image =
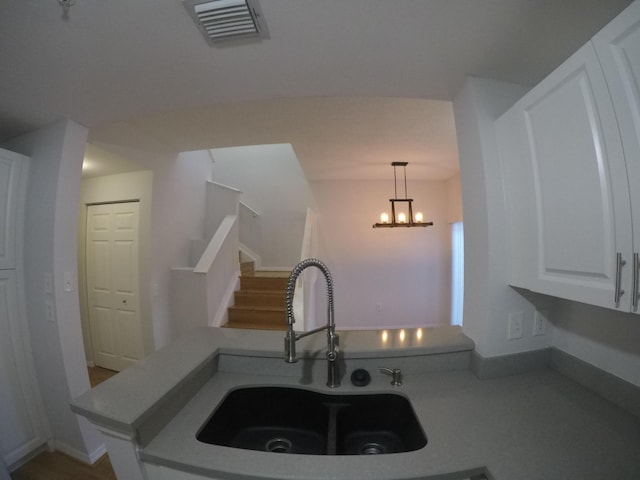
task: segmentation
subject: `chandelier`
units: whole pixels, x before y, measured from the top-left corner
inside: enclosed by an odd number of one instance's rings
[[[380,222],[373,225],[373,228],[415,227],[423,227],[432,226],[434,222],[424,222],[422,212],[416,212],[414,216],[412,204],[413,199],[407,197],[406,167],[409,162],[391,162],[394,169],[394,198],[389,199],[391,206],[391,217],[384,211],[380,216]],[[402,167],[404,174],[404,198],[398,198],[396,167]],[[402,207],[397,212],[396,204],[404,205],[408,211],[406,213]]]

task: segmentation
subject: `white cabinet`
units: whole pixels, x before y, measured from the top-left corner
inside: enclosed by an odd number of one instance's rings
[[[630,188],[633,232],[633,255],[627,261],[625,268],[635,275],[635,282],[628,290],[633,312],[639,313],[640,265],[640,101],[640,2],[635,2],[594,37],[593,42],[603,69],[615,110],[623,145]]]
[[[45,443],[46,439],[42,426],[37,397],[31,380],[33,376],[30,360],[30,347],[27,341],[28,337],[19,307],[19,295],[17,278],[15,270],[0,270],[0,351],[0,421],[0,450],[4,463],[9,466]]]
[[[19,194],[24,182],[22,176],[23,166],[26,162],[26,157],[6,150],[0,149],[0,269],[16,268],[16,250],[17,246],[16,235],[16,228]]]
[[[28,331],[25,318],[21,271],[21,229],[27,165],[28,158],[0,149],[0,455],[3,463],[10,467],[47,441],[47,433],[33,367]]]
[[[579,50],[495,122],[501,166],[504,175],[510,249],[509,281],[512,285],[555,296],[623,311],[634,311],[638,285],[638,265],[633,265],[640,241],[640,146],[640,105],[639,101],[640,37],[636,27],[640,18],[640,3],[636,2],[591,42]]]

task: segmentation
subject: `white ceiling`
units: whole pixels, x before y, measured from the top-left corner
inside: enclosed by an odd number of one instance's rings
[[[92,141],[101,145],[134,143],[139,148],[164,148],[177,151],[260,143],[291,143],[307,175],[314,178],[388,178],[390,161],[405,160],[421,177],[446,178],[457,170],[457,155],[450,102],[468,74],[527,86],[537,83],[627,5],[631,0],[260,0],[271,39],[211,48],[202,37],[179,0],[76,0],[66,21],[56,0],[0,0],[0,140],[66,117],[89,127]]]

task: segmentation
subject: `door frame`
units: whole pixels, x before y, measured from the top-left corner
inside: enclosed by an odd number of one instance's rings
[[[150,270],[150,231],[151,209],[151,194],[153,175],[151,171],[146,170],[127,173],[82,179],[78,229],[78,288],[83,340],[87,365],[91,367],[95,365],[88,311],[88,301],[86,267],[86,235],[88,206],[99,204],[134,202],[139,202],[139,282],[140,320],[142,331],[143,354],[147,355],[155,351],[152,320],[151,319]]]

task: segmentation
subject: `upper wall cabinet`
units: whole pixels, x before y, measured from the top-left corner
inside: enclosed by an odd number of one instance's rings
[[[21,190],[21,183],[25,181],[23,175],[26,171],[27,158],[19,154],[2,149],[0,149],[0,269],[11,269],[16,268],[16,255],[17,241],[16,237],[17,227],[16,223],[23,206],[17,205],[22,198],[18,195]]]
[[[630,188],[633,235],[633,255],[629,260],[628,266],[635,278],[635,283],[630,291],[633,312],[639,312],[640,268],[640,118],[640,2],[635,2],[593,38],[593,42],[603,69],[615,110],[623,145]]]
[[[640,3],[635,3],[599,35],[600,40],[584,46],[518,102],[495,123],[500,159],[504,175],[510,250],[509,282],[513,285],[568,299],[625,311],[636,311],[638,283],[637,246],[633,248],[634,234],[638,244],[640,220],[632,221],[632,212],[637,216],[640,210],[639,152],[640,114],[637,75],[640,71],[640,36],[635,32],[640,18]],[[616,76],[619,99],[612,102],[614,81],[609,76]],[[601,63],[603,55],[617,68],[606,67],[606,78]],[[626,168],[634,161],[636,170],[630,179]],[[622,132],[618,125],[626,122],[627,132]],[[620,116],[619,108],[626,107],[626,117]]]

